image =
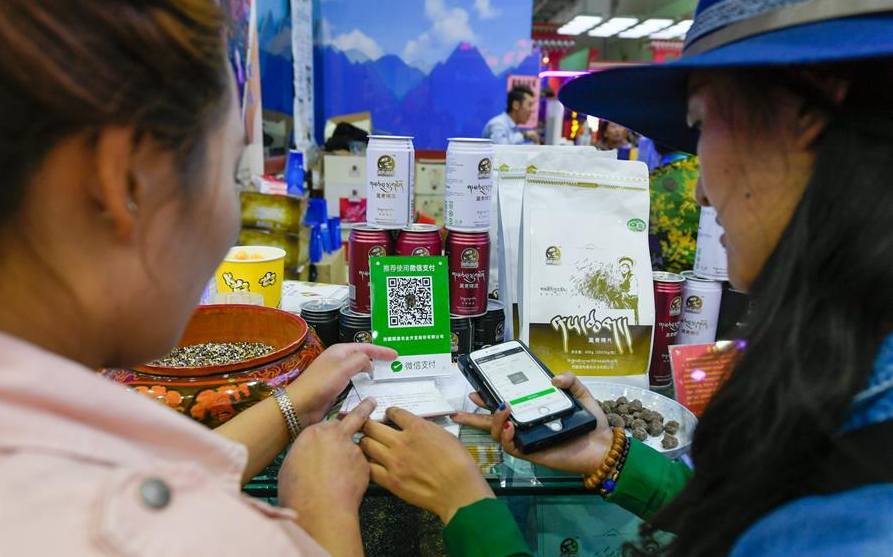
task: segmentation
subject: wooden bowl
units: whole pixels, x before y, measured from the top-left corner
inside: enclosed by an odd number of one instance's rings
[[[269,396],[275,387],[287,385],[302,373],[324,349],[317,336],[299,316],[283,311],[262,306],[242,305],[214,305],[198,307],[177,346],[214,342],[260,342],[276,348],[273,353],[232,364],[191,368],[142,365],[127,369],[101,369],[100,375],[128,386],[212,428],[221,425],[238,413]]]
[[[177,346],[185,346],[206,343],[255,342],[273,346],[276,350],[266,355],[231,364],[196,367],[174,367],[147,365],[134,366],[134,370],[149,374],[182,377],[214,375],[253,368],[278,360],[293,352],[304,343],[308,330],[307,324],[301,317],[285,311],[254,305],[209,305],[199,307],[191,319]]]

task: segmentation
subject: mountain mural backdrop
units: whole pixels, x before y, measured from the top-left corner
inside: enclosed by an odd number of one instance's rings
[[[290,115],[294,112],[294,65],[291,41],[292,41],[290,0],[257,0],[259,57],[262,92],[262,108]]]
[[[417,149],[446,149],[447,137],[478,137],[489,119],[505,109],[507,74],[535,75],[539,70],[538,55],[532,54],[516,66],[495,76],[475,47],[460,43],[446,61],[436,64],[429,75],[406,64],[397,56],[387,56],[375,61],[352,62],[346,54],[330,47],[316,49],[314,65],[322,68],[322,77],[317,73],[315,98],[316,102],[317,141],[322,142],[322,127],[326,119],[332,116],[370,110],[376,134],[412,135]]]
[[[416,149],[445,149],[448,137],[479,137],[487,120],[505,110],[507,74],[536,75],[539,71],[539,53],[532,49],[530,39],[532,0],[431,0],[407,2],[400,0],[327,0],[315,5],[314,70],[316,139],[322,145],[325,120],[337,115],[371,111],[374,133],[413,136]]]

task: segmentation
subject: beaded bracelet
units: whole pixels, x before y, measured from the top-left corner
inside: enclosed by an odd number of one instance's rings
[[[587,489],[593,490],[602,488],[602,483],[608,480],[612,481],[616,487],[615,471],[619,475],[619,464],[622,464],[628,450],[628,444],[626,435],[623,428],[615,427],[613,430],[613,438],[611,446],[605,455],[603,463],[595,473],[588,475],[584,475],[584,484]]]
[[[628,437],[625,442],[623,453],[614,470],[610,477],[604,481],[599,489],[599,493],[602,497],[606,497],[616,489],[617,482],[628,455],[630,445]]]

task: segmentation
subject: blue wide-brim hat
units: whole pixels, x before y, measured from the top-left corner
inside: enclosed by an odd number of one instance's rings
[[[688,73],[693,69],[775,66],[841,62],[849,60],[893,56],[893,0],[701,0],[686,38],[681,58],[672,62],[610,69],[582,76],[564,85],[558,94],[562,103],[573,110],[621,124],[656,141],[690,153],[696,152],[698,133],[686,125]]]

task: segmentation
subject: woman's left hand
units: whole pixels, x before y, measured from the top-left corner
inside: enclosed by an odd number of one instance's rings
[[[370,466],[372,480],[407,502],[436,513],[446,525],[459,509],[482,499],[495,497],[470,454],[457,438],[438,426],[400,408],[387,408],[386,415],[389,420],[398,426],[399,430],[371,420],[367,421],[363,431],[365,436],[360,442],[360,447],[371,461]]]
[[[391,349],[366,343],[355,343],[351,344],[336,344],[327,349],[296,379],[287,388],[288,393],[304,427],[320,422],[330,409],[337,396],[345,389],[351,378],[359,373],[372,371],[372,359],[391,361],[397,357],[397,353]]]
[[[490,431],[492,439],[501,443],[508,454],[554,469],[583,474],[592,474],[602,465],[605,456],[611,446],[613,435],[606,418],[597,401],[574,373],[566,373],[551,379],[554,386],[567,390],[596,417],[598,427],[590,432],[537,452],[522,454],[514,444],[515,424],[509,420],[511,410],[510,406],[502,406],[491,415],[460,412],[453,416],[453,422]],[[479,407],[487,408],[480,396],[475,392],[469,396]]]

